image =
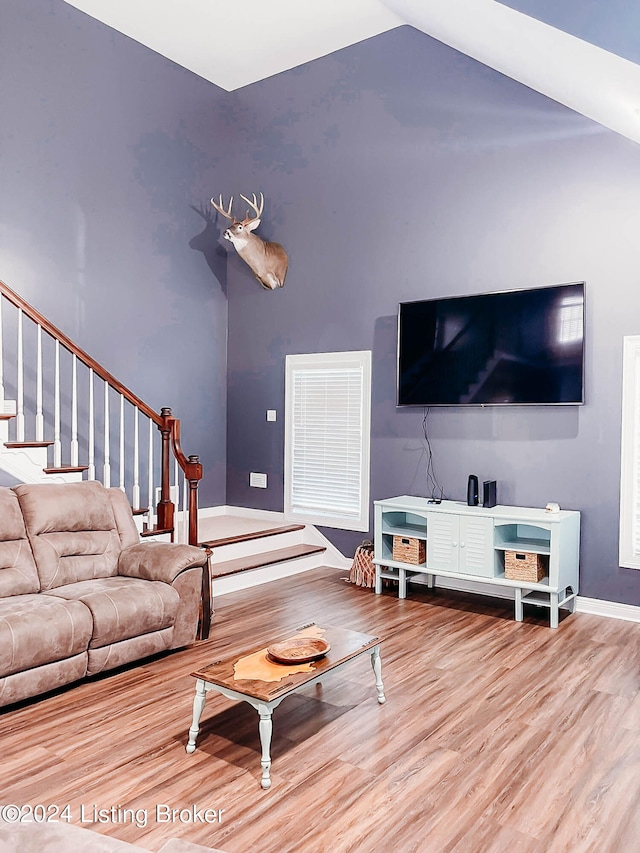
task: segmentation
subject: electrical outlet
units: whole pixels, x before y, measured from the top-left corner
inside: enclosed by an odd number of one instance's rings
[[[268,422],[275,422],[277,418],[277,415],[276,410],[267,410],[266,413],[266,418]]]
[[[250,486],[260,488],[267,488],[267,475],[263,473],[250,472]]]

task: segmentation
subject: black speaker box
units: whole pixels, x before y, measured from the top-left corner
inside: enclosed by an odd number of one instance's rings
[[[483,481],[483,507],[493,507],[497,505],[496,488],[496,481]]]
[[[474,475],[469,475],[467,489],[467,504],[470,506],[477,506],[479,501],[478,486],[478,477]]]

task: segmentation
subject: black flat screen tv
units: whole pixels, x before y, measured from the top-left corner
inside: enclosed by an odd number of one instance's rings
[[[585,284],[581,282],[521,290],[517,290],[399,303],[398,317],[397,405],[404,406],[576,405],[584,403],[584,332]]]

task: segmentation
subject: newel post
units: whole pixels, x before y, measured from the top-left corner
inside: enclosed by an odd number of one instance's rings
[[[198,485],[203,475],[203,471],[202,466],[197,455],[189,455],[185,472],[189,485],[188,505],[189,523],[189,544],[198,546]]]
[[[170,447],[173,417],[170,408],[164,406],[160,412],[163,422],[159,427],[162,441],[161,448],[161,482],[160,501],[157,508],[157,527],[162,530],[172,530],[171,538],[173,542],[174,516],[175,508],[170,496]]]

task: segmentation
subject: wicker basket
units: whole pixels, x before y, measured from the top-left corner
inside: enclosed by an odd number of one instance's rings
[[[393,537],[393,545],[392,554],[393,560],[406,563],[418,565],[424,564],[426,560],[426,544],[425,540],[411,537],[396,536]]]
[[[505,550],[505,578],[513,580],[517,580],[533,582],[539,582],[547,573],[547,569],[546,564],[549,558],[537,553],[522,552],[509,550]]]

